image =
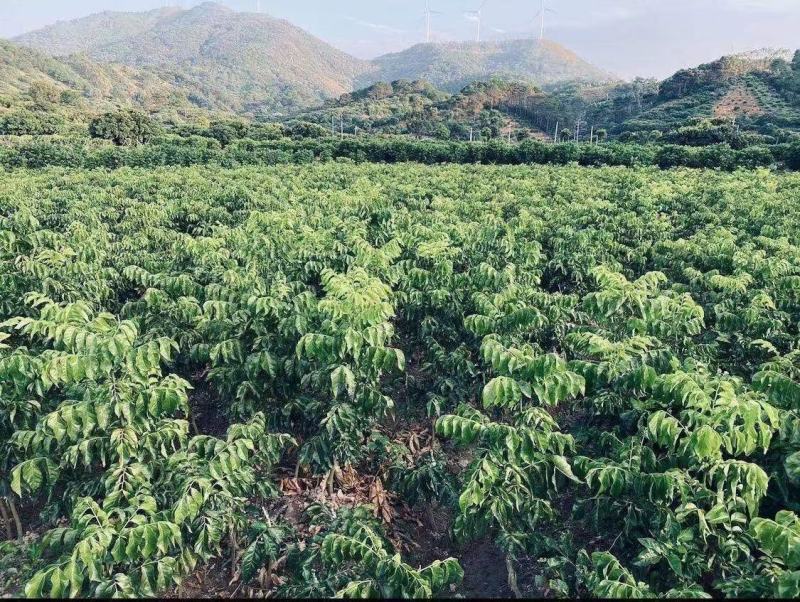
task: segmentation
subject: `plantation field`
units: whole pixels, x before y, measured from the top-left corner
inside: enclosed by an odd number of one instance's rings
[[[770,172],[561,167],[376,165],[333,163],[272,167],[6,171],[0,179],[0,514],[9,541],[0,544],[0,593],[54,596],[210,595],[357,596],[502,595],[608,597],[800,596],[800,233],[800,175]]]

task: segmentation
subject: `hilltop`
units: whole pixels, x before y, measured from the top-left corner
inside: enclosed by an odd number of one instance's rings
[[[228,107],[239,113],[255,113],[310,105],[352,90],[356,78],[370,69],[370,65],[336,49],[288,22],[261,14],[239,13],[214,3],[205,3],[188,10],[168,9],[139,13],[108,12],[72,21],[59,23],[15,39],[19,43],[58,56],[79,52],[96,61],[146,69],[180,85],[206,89],[209,93],[195,100],[196,104],[214,107]]]
[[[425,80],[446,91],[457,92],[472,82],[494,78],[533,84],[543,87],[566,82],[588,82],[611,81],[617,79],[592,65],[568,49],[554,42],[546,40],[518,39],[520,40],[476,42],[459,42],[428,44],[419,44],[401,52],[384,55],[372,61],[376,69],[358,80],[365,85],[374,81],[393,81],[402,79]]]

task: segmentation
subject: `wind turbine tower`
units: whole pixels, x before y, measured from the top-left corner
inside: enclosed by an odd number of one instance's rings
[[[541,0],[541,7],[536,17],[540,19],[539,28],[540,30],[539,39],[540,43],[544,38],[545,28],[545,22],[547,13],[554,13],[557,12],[547,7],[547,0]]]
[[[545,0],[541,0],[541,6],[540,13],[541,19],[540,36],[539,38],[541,42],[544,38],[545,18]]]
[[[431,29],[432,15],[439,15],[444,14],[438,11],[431,10],[430,5],[430,0],[426,0],[425,9],[426,35],[426,43],[431,43]]]
[[[481,38],[482,12],[488,0],[483,0],[480,6],[477,10],[465,13],[469,18],[477,23],[477,30],[476,41],[480,42]]]

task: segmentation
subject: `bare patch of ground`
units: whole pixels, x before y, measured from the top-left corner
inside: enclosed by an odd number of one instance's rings
[[[744,86],[737,86],[729,91],[714,107],[714,116],[718,118],[729,118],[743,116],[758,116],[765,112],[754,94]]]

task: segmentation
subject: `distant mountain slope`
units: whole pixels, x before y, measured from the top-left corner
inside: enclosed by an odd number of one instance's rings
[[[167,108],[192,108],[191,97],[209,92],[189,85],[180,85],[155,73],[120,65],[100,64],[80,55],[60,58],[48,56],[38,51],[13,44],[0,39],[0,94],[12,97],[18,97],[28,93],[33,84],[46,84],[59,93],[68,90],[73,91],[77,99],[87,101],[96,110],[119,105],[140,107],[155,111]]]
[[[122,12],[106,11],[70,21],[60,21],[44,28],[13,38],[15,43],[41,50],[55,56],[64,56],[77,53],[87,52],[143,34],[154,27],[160,21],[181,12],[179,7],[157,9],[145,12]]]
[[[369,64],[336,49],[286,21],[260,14],[235,12],[216,3],[205,3],[189,10],[169,9],[138,14],[124,13],[106,13],[66,23],[59,23],[43,30],[22,36],[17,41],[55,55],[79,49],[95,60],[157,70],[163,78],[210,90],[227,105],[240,112],[249,113],[309,105],[351,90],[357,77],[371,69]],[[69,39],[84,40],[70,45]]]
[[[384,55],[372,61],[376,69],[360,78],[358,82],[364,85],[378,81],[392,81],[403,79],[428,81],[441,89],[456,92],[473,81],[487,80],[493,77],[545,86],[568,81],[592,82],[614,80],[613,76],[593,66],[571,51],[554,42],[528,39],[481,42],[455,42],[440,44],[419,44],[401,52]]]

